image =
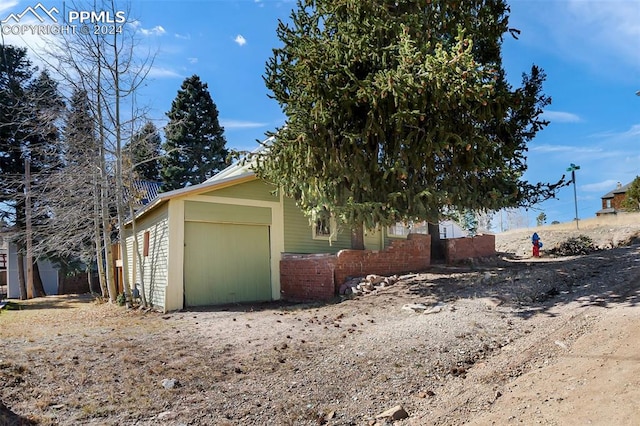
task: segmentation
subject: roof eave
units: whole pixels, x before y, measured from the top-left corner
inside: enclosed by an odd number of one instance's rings
[[[130,226],[133,220],[138,220],[140,219],[170,200],[180,197],[184,197],[189,195],[216,190],[257,179],[256,175],[252,170],[248,172],[238,175],[213,181],[206,181],[200,184],[178,189],[164,193],[159,194],[157,198],[153,200],[138,211],[136,213],[133,219],[126,221],[124,225],[126,227]]]

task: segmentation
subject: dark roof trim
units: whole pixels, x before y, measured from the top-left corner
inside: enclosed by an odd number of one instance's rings
[[[615,198],[613,197],[617,194],[625,194],[630,186],[631,182],[627,184],[613,190],[609,192],[600,198],[604,199]]]

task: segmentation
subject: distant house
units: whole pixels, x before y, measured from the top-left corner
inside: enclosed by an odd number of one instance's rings
[[[11,242],[7,234],[0,234],[0,285],[6,285],[6,298],[20,298],[20,288],[18,274],[18,263],[17,248],[15,244]],[[59,279],[57,267],[47,260],[37,260],[38,268],[46,295],[59,294]],[[26,271],[26,262],[24,266]]]
[[[626,193],[631,184],[631,182],[625,185],[623,185],[618,181],[616,188],[601,197],[602,202],[602,206],[601,210],[597,211],[595,215],[599,216],[611,214],[616,214],[625,210],[622,206],[624,200],[626,196]]]
[[[15,232],[13,228],[0,220],[0,299],[5,298],[20,298],[20,289],[18,273],[18,253],[16,244],[13,242]],[[52,263],[46,260],[37,260],[38,267],[44,290],[47,295],[54,294],[58,294],[59,286],[58,270]],[[24,267],[26,271],[26,259],[25,260]]]
[[[124,197],[125,201],[128,201],[130,197],[133,197],[134,210],[137,211],[156,198],[160,192],[162,182],[135,180],[130,187],[124,187]]]

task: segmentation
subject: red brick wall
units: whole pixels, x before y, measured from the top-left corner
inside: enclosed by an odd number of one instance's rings
[[[623,210],[623,204],[626,197],[626,193],[616,193],[613,198],[606,199],[602,198],[602,209],[611,208],[615,209],[616,210]],[[610,201],[610,206],[607,206],[607,201]]]
[[[617,210],[623,209],[623,204],[626,197],[626,193],[616,193],[618,194],[614,194],[614,197],[612,201],[612,207]]]
[[[337,259],[335,255],[326,254],[324,255],[284,255],[280,263],[280,273],[281,297],[286,300],[298,301],[319,300],[327,300],[332,298],[335,294],[334,275],[335,263]]]
[[[406,240],[397,240],[384,250],[342,250],[336,255],[285,255],[280,263],[281,297],[287,300],[326,300],[331,298],[336,294],[339,287],[349,277],[365,276],[369,274],[389,275],[397,273],[419,271],[424,270],[430,266],[430,236],[421,234],[410,234]]]
[[[338,252],[335,273],[335,281],[337,288],[345,282],[348,277],[356,277],[365,276],[369,274],[390,275],[398,273],[421,271],[429,267],[431,256],[430,243],[431,239],[430,235],[420,234],[410,234],[406,240],[402,239],[393,241],[390,246],[383,250],[342,250]]]
[[[444,240],[446,256],[446,262],[449,264],[455,263],[465,259],[495,256],[496,253],[495,248],[495,235],[488,234],[484,235],[478,235],[474,237],[457,238]]]

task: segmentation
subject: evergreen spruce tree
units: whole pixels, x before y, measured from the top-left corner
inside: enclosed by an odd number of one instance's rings
[[[166,155],[163,161],[161,173],[162,181],[162,190],[167,191],[204,182],[227,165],[227,157],[226,140],[223,134],[224,130],[218,122],[218,110],[210,95],[206,83],[203,83],[197,75],[193,75],[184,81],[173,102],[171,109],[167,114],[169,121],[165,128],[165,143],[163,147]]]
[[[622,207],[630,211],[640,211],[640,177],[636,175],[636,177],[631,183],[628,188],[623,201]]]
[[[265,83],[287,116],[286,125],[274,132],[275,140],[257,157],[257,175],[283,189],[285,195],[295,197],[299,206],[310,215],[328,208],[339,222],[353,229],[352,248],[362,248],[362,228],[404,220],[426,220],[437,224],[443,213],[454,211],[486,211],[535,202],[553,193],[555,185],[533,184],[520,180],[526,168],[527,143],[547,124],[539,115],[550,100],[541,90],[545,75],[536,65],[523,78],[521,87],[511,88],[502,65],[501,44],[505,34],[518,32],[508,26],[509,9],[504,0],[472,0],[463,2],[446,0],[299,0],[289,23],[280,22],[276,33],[284,45],[275,49],[266,67]]]
[[[28,58],[26,49],[8,45],[0,44],[0,173],[3,177],[0,183],[0,206],[3,210],[1,215],[10,222],[16,222],[15,209],[13,209],[16,194],[21,191],[21,183],[24,170],[24,162],[22,156],[22,146],[28,131],[27,125],[29,121],[25,92],[33,75],[34,70]]]
[[[69,103],[69,108],[65,120],[63,131],[64,157],[66,166],[73,165],[81,165],[96,164],[99,153],[95,127],[95,121],[92,115],[87,91],[80,89],[75,89]]]
[[[17,237],[14,241],[18,248],[18,273],[20,285],[21,298],[45,295],[36,260],[33,256],[32,245],[37,236],[33,229],[43,225],[47,218],[46,201],[48,189],[47,182],[49,176],[60,164],[59,136],[58,122],[62,114],[64,104],[58,92],[57,84],[45,70],[32,80],[34,69],[27,57],[26,49],[0,45],[0,170],[3,178],[0,184],[0,203],[2,210],[2,218],[8,217],[14,225]],[[32,283],[26,283],[23,265],[24,254],[32,263],[33,279]]]
[[[28,156],[30,164],[30,197],[25,199],[25,208],[31,209],[30,220],[25,229],[25,238],[28,245],[33,247],[33,296],[46,296],[37,262],[37,258],[45,258],[53,254],[47,250],[36,250],[35,247],[39,245],[50,229],[51,219],[49,203],[53,191],[50,185],[50,180],[53,174],[62,166],[61,134],[59,126],[65,110],[65,105],[59,92],[57,82],[51,78],[48,72],[44,70],[38,76],[27,88],[25,100],[28,104],[28,117],[27,134],[23,144],[23,155]]]
[[[0,182],[0,220],[15,224],[15,230],[23,230],[25,226],[24,170],[23,143],[28,133],[28,108],[25,92],[33,74],[34,70],[28,58],[26,49],[0,44],[0,174],[2,178]],[[28,297],[24,264],[24,257],[25,247],[23,238],[16,241],[18,250],[17,255],[18,277],[21,300]]]
[[[97,212],[95,210],[99,170],[99,150],[94,118],[91,112],[87,92],[77,88],[72,94],[63,124],[62,138],[63,166],[50,177],[49,186],[54,190],[47,204],[52,213],[51,229],[45,241],[45,246],[50,250],[56,250],[60,258],[71,257],[80,258],[89,265],[95,258],[95,248],[93,244]]]
[[[61,137],[60,122],[65,112],[65,104],[58,90],[58,83],[50,77],[48,72],[44,70],[38,76],[27,88],[25,101],[29,104],[28,113],[28,123],[26,127],[28,133],[23,142],[23,150],[29,152],[32,172],[36,178],[40,175],[44,181],[50,173],[61,165],[62,153],[60,141]]]
[[[103,266],[100,207],[101,188],[100,171],[100,149],[97,137],[95,118],[92,113],[89,98],[86,90],[77,88],[73,91],[64,119],[61,144],[62,148],[62,166],[50,176],[48,184],[51,190],[47,205],[50,215],[49,229],[42,242],[43,249],[55,252],[55,260],[63,273],[78,273],[80,265],[85,267],[91,292],[99,292],[93,287],[92,272],[94,264],[102,276]],[[102,290],[103,296],[108,297],[107,290]]]
[[[130,161],[136,174],[136,178],[147,181],[158,182],[161,180],[160,171],[160,167],[161,138],[158,130],[154,124],[149,121],[144,125],[140,131],[134,134],[131,141],[124,149],[130,157]]]

